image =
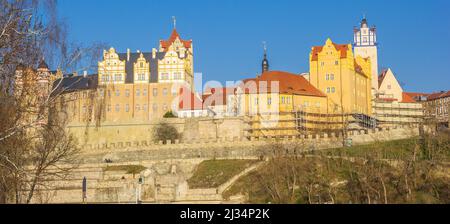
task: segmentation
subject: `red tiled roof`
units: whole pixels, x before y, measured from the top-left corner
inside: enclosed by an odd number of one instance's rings
[[[408,94],[404,92],[402,94],[402,99],[403,97],[402,103],[416,103],[416,101]]]
[[[345,58],[347,57],[348,45],[344,44],[337,44],[333,43],[334,46],[337,51],[340,51],[340,58]],[[317,61],[318,59],[318,54],[323,50],[323,46],[314,46],[312,49],[312,61]]]
[[[184,87],[180,89],[180,95],[179,110],[202,110],[203,108],[203,104],[202,100],[198,97],[191,91],[188,88]]]
[[[185,48],[191,48],[192,44],[192,40],[182,40],[180,36],[176,30],[177,29],[174,29],[169,39],[167,40],[160,40],[160,43],[163,49],[164,48],[166,52],[167,50],[173,43],[178,37],[183,44]]]
[[[410,92],[403,92],[413,98],[415,97],[428,96],[431,94],[426,93]]]
[[[445,92],[443,91],[444,92],[433,93],[429,95],[428,96],[427,100],[429,101],[438,99],[446,97],[450,97],[450,91]]]
[[[262,74],[261,76],[254,79],[247,79],[243,81],[246,85],[247,84],[252,81],[254,81],[256,85],[257,90],[256,88],[255,92],[250,91],[249,86],[245,86],[245,93],[272,93],[276,91],[271,89],[272,85],[272,82],[278,82],[279,86],[277,93],[283,93],[290,94],[311,96],[326,97],[324,93],[317,89],[313,86],[302,76],[286,72],[278,71],[270,71]],[[260,86],[261,82],[266,82],[268,88],[264,90],[260,90]]]

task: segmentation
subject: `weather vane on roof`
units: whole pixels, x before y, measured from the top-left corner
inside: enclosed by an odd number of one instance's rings
[[[261,42],[263,43],[264,54],[265,53],[266,55],[267,50],[267,46],[266,41]]]
[[[175,30],[176,27],[176,17],[174,16],[172,16],[173,23],[174,27]]]

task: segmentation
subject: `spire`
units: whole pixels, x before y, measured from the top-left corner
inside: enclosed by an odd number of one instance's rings
[[[174,31],[176,28],[176,18],[177,17],[173,16],[172,15],[173,25]]]
[[[267,58],[267,46],[265,41],[263,41],[264,54],[264,58],[262,62],[262,73],[264,73],[268,71],[269,71],[269,62]]]

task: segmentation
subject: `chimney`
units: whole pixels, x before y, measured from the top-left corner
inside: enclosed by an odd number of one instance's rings
[[[156,57],[156,49],[154,48],[152,48],[152,58],[155,59]]]
[[[128,47],[127,52],[127,61],[131,60],[130,59],[130,50]]]
[[[73,76],[78,76],[78,72],[74,71],[76,72],[73,72]]]
[[[87,71],[84,71],[83,73],[83,77],[86,78],[87,78],[88,74]]]

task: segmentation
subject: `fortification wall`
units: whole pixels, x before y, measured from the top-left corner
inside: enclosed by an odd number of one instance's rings
[[[36,203],[44,202],[51,203],[81,203],[81,185],[83,176],[88,179],[88,202],[93,203],[134,203],[136,194],[137,180],[141,175],[145,177],[145,182],[142,186],[142,200],[149,202],[168,202],[204,200],[219,200],[220,196],[216,192],[203,189],[190,189],[186,181],[191,177],[196,166],[204,160],[215,159],[259,159],[264,155],[270,154],[274,148],[268,146],[275,143],[283,145],[283,150],[294,152],[342,147],[342,137],[332,133],[324,133],[320,135],[304,135],[299,137],[271,138],[233,138],[217,139],[213,141],[179,141],[167,144],[155,144],[151,143],[144,145],[117,147],[111,147],[113,143],[108,143],[103,147],[95,147],[85,148],[82,152],[82,165],[76,168],[67,180],[60,181],[56,180],[46,189],[40,191],[40,196],[35,198]],[[401,139],[417,136],[419,132],[418,127],[399,127],[390,129],[377,129],[370,131],[350,131],[347,136],[352,139],[354,144],[364,144],[376,141],[383,141]],[[142,165],[147,169],[137,176],[120,171],[116,172],[106,171],[106,166],[118,166],[121,165]],[[113,164],[105,163],[105,159],[111,160]]]
[[[243,137],[244,123],[241,118],[225,118],[221,119],[203,118],[196,118],[186,119],[174,118],[172,119],[162,119],[147,123],[125,123],[121,124],[104,122],[100,126],[81,124],[72,124],[67,127],[68,131],[78,138],[79,142],[79,145],[102,145],[106,143],[121,142],[125,144],[129,143],[133,144],[136,142],[153,142],[154,131],[157,126],[162,123],[166,123],[176,128],[182,135],[181,141],[222,138],[239,138]]]

